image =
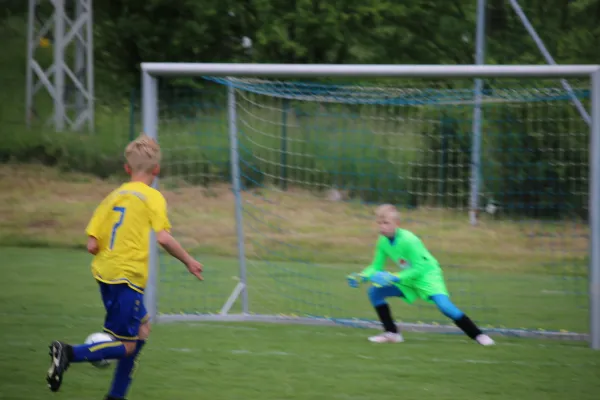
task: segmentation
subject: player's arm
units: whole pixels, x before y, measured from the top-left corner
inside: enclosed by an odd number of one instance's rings
[[[385,265],[386,257],[385,253],[381,245],[381,238],[377,242],[373,259],[370,265],[365,268],[359,273],[353,273],[347,276],[347,281],[349,286],[353,288],[358,288],[361,282],[369,281],[371,277],[379,271],[382,271]]]
[[[157,233],[157,241],[169,254],[183,263],[187,267],[188,271],[201,280],[203,279],[201,275],[202,269],[202,265],[192,257],[189,254],[170,233],[171,225],[167,216],[166,200],[161,196],[153,202],[151,207],[152,211],[151,224],[152,222],[152,229]]]
[[[165,230],[157,232],[157,241],[169,254],[183,263],[187,267],[188,271],[201,280],[204,280],[201,274],[202,270],[202,264],[189,255],[189,254],[169,232]]]
[[[88,252],[93,255],[97,255],[99,251],[99,246],[97,238],[92,236],[88,236],[87,249]]]
[[[168,231],[164,230],[157,233],[157,240],[160,245],[172,256],[177,259],[181,262],[186,265],[192,262],[192,258],[171,234]]]
[[[87,247],[87,251],[91,254],[95,255],[98,254],[100,248],[99,241],[101,233],[102,223],[106,219],[107,215],[107,211],[109,210],[108,203],[108,196],[100,204],[96,209],[93,214],[86,228],[86,233],[88,237]]]
[[[370,265],[365,268],[360,274],[362,276],[368,279],[375,273],[379,271],[383,271],[385,266],[386,257],[387,257],[383,249],[383,244],[381,238],[377,242],[376,247],[374,253],[373,259]]]

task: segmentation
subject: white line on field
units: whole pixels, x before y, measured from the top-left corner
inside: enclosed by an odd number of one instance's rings
[[[42,319],[49,319],[66,321],[76,323],[83,321],[101,321],[101,319],[96,317],[86,317],[84,316],[72,317],[61,315],[45,315],[41,314],[37,315],[0,312],[0,317],[20,317]],[[245,331],[260,332],[262,327],[256,327],[244,326],[240,324],[221,324],[213,322],[189,322],[184,324],[190,327],[195,327],[209,329],[217,329],[231,331]],[[472,343],[472,341],[461,338],[460,335],[428,334],[421,336],[418,334],[411,334],[409,341],[437,342],[450,343]],[[356,330],[348,330],[344,332],[328,327],[321,330],[314,330],[296,329],[295,326],[290,326],[289,329],[298,334],[305,334],[316,336],[357,337]],[[537,343],[535,338],[530,340],[526,339],[521,343],[503,341],[499,344],[503,346],[520,347],[556,348],[561,342],[551,340],[546,343]],[[589,348],[584,346],[574,346],[568,345],[569,350],[589,351]],[[26,345],[15,342],[14,346],[21,347]],[[70,327],[70,324],[63,322],[63,327]],[[368,330],[361,330],[362,333]]]
[[[170,351],[186,353],[192,352],[195,350],[188,348],[169,348]]]
[[[400,356],[395,358],[402,361],[429,361],[435,363],[466,364],[476,364],[499,365],[518,365],[532,367],[530,366],[565,367],[582,367],[599,366],[600,364],[592,362],[579,364],[575,364],[552,362],[536,362],[512,360],[508,360],[504,361],[498,360],[472,359],[458,359],[432,358],[428,359],[420,358],[416,358],[408,356]],[[367,359],[373,359],[372,357],[366,356],[360,356],[360,358]]]
[[[460,343],[463,344],[472,344],[473,340],[465,339],[459,334],[446,335],[444,334],[427,334],[424,336],[418,333],[414,333],[406,340],[409,342],[417,341],[426,342]],[[551,341],[547,344],[543,343],[536,343],[535,341],[540,339],[524,339],[525,342],[520,343],[503,341],[499,344],[504,347],[508,346],[513,347],[525,347],[529,348],[533,347],[546,348],[556,348],[554,344],[558,344],[561,342]],[[293,332],[304,334],[326,336],[335,336],[354,337],[357,335],[347,333],[324,330],[320,331],[311,331],[298,329]],[[580,350],[589,351],[588,347],[569,346],[569,350]]]
[[[238,355],[244,355],[267,356],[295,356],[294,354],[286,352],[278,351],[255,352],[254,352],[247,350],[233,350],[232,349],[231,354]]]
[[[592,362],[586,362],[577,364],[554,362],[539,362],[531,361],[507,360],[468,359],[431,358],[414,357],[408,356],[398,356],[394,358],[399,361],[411,361],[409,362],[424,361],[435,363],[456,364],[463,365],[467,364],[484,365],[517,365],[527,367],[558,367],[562,368],[567,367],[573,368],[586,367],[595,367],[600,366],[600,363]],[[228,350],[222,349],[233,355],[266,357],[279,356],[305,358],[303,355],[280,351],[264,351],[258,352],[245,349],[235,349],[227,351]],[[172,348],[171,351],[184,352],[203,352],[199,349],[197,350],[186,348],[180,349]],[[333,355],[323,353],[317,356],[311,355],[311,359],[317,358],[334,359]],[[356,357],[365,360],[376,360],[377,358],[372,356],[361,354],[356,354]]]
[[[337,394],[332,396],[334,397],[332,398],[347,400],[363,400],[370,399],[370,398],[362,396],[355,396],[344,394]]]
[[[198,322],[194,322],[192,323],[187,323],[184,325],[192,327],[211,328],[224,329],[228,330],[241,331],[258,331],[259,329],[257,328],[245,326],[230,324],[232,325],[221,324],[210,322],[204,322],[206,323]]]
[[[544,294],[557,295],[561,295],[570,294],[569,292],[560,290],[552,290],[544,289],[540,291],[542,292],[540,293]]]

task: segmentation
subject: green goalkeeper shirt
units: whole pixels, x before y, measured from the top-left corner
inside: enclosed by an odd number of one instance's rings
[[[432,273],[436,275],[441,273],[441,269],[438,262],[427,249],[422,242],[416,235],[409,231],[397,228],[393,242],[382,234],[378,239],[373,260],[371,264],[363,270],[362,274],[369,278],[375,272],[384,270],[386,260],[389,258],[397,265],[400,270],[396,275],[400,278],[401,282],[419,281]]]

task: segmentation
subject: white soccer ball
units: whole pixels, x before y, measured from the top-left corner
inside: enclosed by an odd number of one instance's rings
[[[87,345],[91,344],[108,342],[115,341],[115,338],[111,335],[107,333],[103,332],[97,332],[91,334],[86,338],[84,343]],[[104,368],[110,365],[111,360],[98,360],[100,361],[91,362],[92,365],[98,368]]]

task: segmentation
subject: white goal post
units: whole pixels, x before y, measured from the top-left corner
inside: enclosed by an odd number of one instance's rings
[[[266,78],[407,78],[449,79],[454,78],[526,78],[530,79],[563,78],[589,78],[591,99],[590,114],[591,118],[589,152],[589,268],[588,279],[589,327],[587,338],[594,349],[600,349],[600,65],[430,65],[350,65],[306,64],[300,65],[282,64],[172,63],[157,63],[147,62],[141,64],[143,131],[150,136],[159,139],[159,99],[157,79],[163,77],[177,77]],[[239,282],[220,313],[215,315],[160,315],[157,305],[158,275],[158,246],[152,237],[149,280],[145,297],[149,313],[154,321],[202,320],[261,321],[295,323],[338,323],[327,319],[320,320],[312,318],[285,318],[267,315],[254,315],[248,308],[246,271],[241,197],[240,172],[238,149],[235,89],[230,85],[228,89],[228,110],[231,163],[231,181],[235,198],[239,261]],[[446,327],[408,324],[407,329],[440,331]],[[241,299],[242,312],[238,314],[228,314],[229,309],[237,299]],[[477,179],[472,177],[471,185],[477,185]]]

